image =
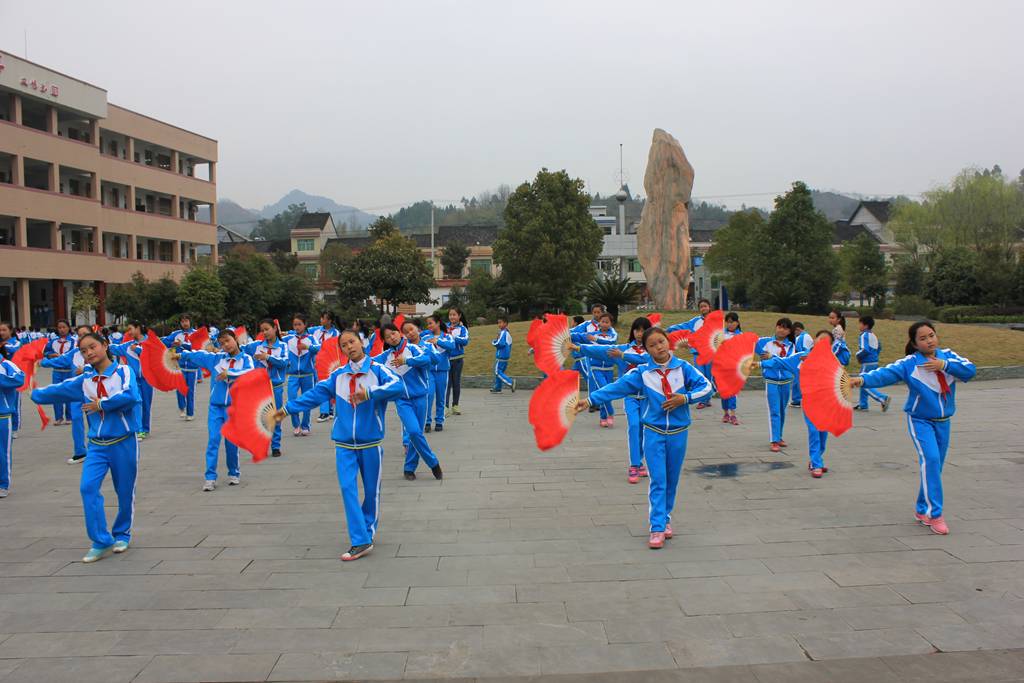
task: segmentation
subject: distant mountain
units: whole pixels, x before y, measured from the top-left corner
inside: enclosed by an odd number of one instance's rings
[[[829,191],[812,190],[812,200],[815,208],[826,216],[830,222],[849,219],[861,200],[858,198]]]
[[[256,212],[245,208],[230,199],[222,199],[217,201],[217,213],[218,223],[244,235],[249,235],[255,227],[260,217]],[[199,212],[198,219],[204,221],[209,221],[209,211],[206,207],[202,207]]]
[[[343,222],[347,224],[350,230],[364,228],[376,220],[378,216],[364,212],[355,207],[339,204],[327,197],[312,195],[296,189],[290,192],[273,204],[267,205],[257,212],[259,217],[269,219],[285,210],[292,204],[305,203],[308,211],[313,212],[327,211],[331,213],[336,225],[340,231]]]

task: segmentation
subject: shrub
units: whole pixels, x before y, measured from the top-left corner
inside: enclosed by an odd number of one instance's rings
[[[1024,317],[1024,307],[1005,307],[975,305],[971,306],[948,306],[935,310],[935,318],[941,322],[952,323],[983,322],[1012,322]],[[1009,320],[985,320],[992,317],[999,318],[1009,318]]]
[[[936,311],[935,306],[929,301],[923,297],[918,295],[906,294],[908,295],[898,295],[894,303],[894,310],[896,314],[903,315],[914,315],[926,318],[933,318]]]

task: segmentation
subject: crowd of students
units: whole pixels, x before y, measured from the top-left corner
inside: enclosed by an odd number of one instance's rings
[[[255,340],[240,328],[210,326],[206,348],[192,348],[195,330],[188,315],[180,318],[179,329],[159,339],[183,372],[189,391],[177,396],[180,419],[194,420],[196,386],[209,376],[208,432],[202,490],[216,490],[222,440],[229,486],[240,484],[238,446],[221,437],[235,380],[256,368],[266,368],[277,408],[270,456],[281,457],[281,423],[289,419],[294,437],[310,436],[312,409],[319,409],[318,422],[332,421],[331,435],[351,546],[341,560],[355,560],[371,552],[379,518],[386,405],[394,403],[402,426],[403,476],[412,482],[421,458],[436,479],[443,479],[442,463],[425,435],[443,431],[446,418],[460,413],[462,367],[470,336],[460,309],[451,308],[446,319],[436,315],[395,325],[387,316],[371,327],[359,322],[347,325],[326,312],[314,328],[303,313],[294,316],[286,333],[273,318],[261,320]],[[53,405],[54,425],[72,425],[72,464],[83,464],[81,494],[91,548],[82,561],[92,562],[129,549],[141,442],[151,434],[153,390],[140,369],[140,351],[152,332],[141,322],[99,332],[61,320],[50,333],[41,365],[53,369],[53,383],[30,392],[33,403]],[[663,329],[641,315],[631,323],[628,342],[619,343],[612,319],[602,305],[594,305],[590,321],[578,317],[570,333],[575,365],[587,383],[588,395],[576,408],[598,413],[600,428],[614,428],[614,401],[623,398],[627,424],[628,483],[649,477],[650,548],[659,548],[672,537],[671,516],[685,456],[691,404],[699,410],[711,407],[715,389],[711,367],[678,358],[668,336],[675,330],[699,331],[712,307],[702,299],[695,317]],[[955,412],[955,382],[972,379],[975,366],[949,349],[940,349],[934,325],[922,321],[909,327],[906,357],[879,369],[880,345],[871,316],[861,316],[858,358],[861,371],[850,383],[862,389],[858,409],[867,411],[869,398],[887,410],[891,399],[876,389],[903,381],[911,392],[903,409],[919,463],[921,481],[915,517],[937,534],[949,533],[943,517],[941,473],[949,443],[949,420]],[[784,434],[787,406],[800,408],[799,371],[804,359],[817,344],[826,344],[842,366],[850,362],[845,319],[833,310],[829,328],[809,334],[802,323],[780,317],[772,334],[758,339],[755,349],[763,373],[769,417],[768,444],[772,453],[787,448]],[[21,421],[20,394],[25,375],[10,359],[35,334],[0,322],[0,497],[6,497],[11,487],[11,452]],[[513,340],[504,317],[492,342],[495,352],[493,394],[517,385],[507,372]],[[804,414],[808,437],[808,471],[816,479],[828,471],[824,461],[827,438]],[[346,362],[317,383],[316,355],[329,343],[337,344]],[[109,471],[120,503],[113,527],[108,532],[100,487]],[[722,423],[739,425],[737,398],[721,399]],[[724,336],[742,333],[738,314],[726,313]]]

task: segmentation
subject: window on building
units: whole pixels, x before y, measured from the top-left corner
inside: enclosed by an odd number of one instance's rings
[[[315,240],[311,238],[307,239],[297,239],[297,251],[315,251]]]
[[[492,259],[487,258],[470,259],[470,273],[479,271],[483,271],[489,273],[491,272],[492,264]]]
[[[302,264],[302,270],[306,276],[313,279],[317,278],[318,274],[318,264]]]
[[[630,273],[637,273],[642,272],[642,267],[639,259],[631,258],[629,261],[628,268]]]

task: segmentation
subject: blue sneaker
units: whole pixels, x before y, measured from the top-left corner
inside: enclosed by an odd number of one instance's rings
[[[91,548],[81,561],[84,563],[91,563],[96,562],[111,554],[114,546],[110,546],[103,548]]]
[[[116,541],[112,548],[113,553],[118,554],[125,552],[129,547],[129,542],[122,540],[118,540],[120,541]]]

